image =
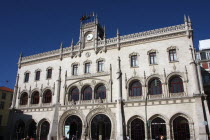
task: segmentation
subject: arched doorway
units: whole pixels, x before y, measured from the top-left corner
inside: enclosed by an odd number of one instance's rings
[[[26,135],[30,137],[28,138],[36,138],[36,134],[37,126],[36,128],[37,123],[33,120],[32,120],[29,125],[28,128],[28,135]]]
[[[44,121],[41,125],[40,136],[40,140],[47,140],[47,138],[49,133],[50,125],[48,121]]]
[[[180,117],[175,118],[173,122],[173,126],[174,140],[189,140],[190,138],[190,133],[188,120],[183,117],[179,116]]]
[[[108,140],[110,139],[111,131],[111,122],[109,118],[105,115],[104,114],[100,114],[98,115],[97,115],[92,119],[91,124],[91,134],[92,140]]]
[[[18,140],[25,138],[25,123],[21,120],[20,120],[16,122],[15,133],[15,138]]]
[[[165,121],[161,118],[158,117],[156,118],[151,121],[151,125],[152,139],[159,140],[162,135],[166,140],[166,125]]]
[[[73,138],[76,138],[77,140],[81,139],[82,129],[82,123],[81,119],[77,116],[76,115],[72,115],[70,116],[66,119],[64,128],[65,134],[66,137],[70,140]]]
[[[144,122],[138,118],[137,118],[133,120],[130,125],[131,134],[130,135],[132,136],[130,136],[132,140],[145,140],[145,131]]]

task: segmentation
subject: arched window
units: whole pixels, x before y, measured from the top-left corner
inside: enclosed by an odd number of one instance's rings
[[[41,124],[40,138],[42,140],[47,140],[47,139],[49,132],[50,126],[49,122],[45,121]]]
[[[71,100],[78,101],[79,99],[79,89],[76,87],[74,87],[70,92],[69,97],[69,101],[73,101]]]
[[[96,90],[95,97],[95,99],[100,99],[98,98],[102,99],[105,99],[106,97],[106,87],[103,85],[99,85]]]
[[[51,103],[52,99],[52,94],[51,90],[48,90],[44,93],[43,98],[43,103]]]
[[[135,81],[131,83],[129,89],[129,96],[141,96],[142,94],[142,87],[140,82],[139,81]]]
[[[175,93],[184,92],[183,86],[183,82],[181,78],[177,76],[176,76],[172,78],[171,78],[169,82],[169,87],[170,93]]]
[[[106,115],[102,114],[99,114],[97,115],[92,119],[91,124],[91,134],[92,140],[100,140],[98,139],[105,140],[110,140],[111,132],[112,129],[111,124],[111,120]]]
[[[88,86],[84,88],[83,93],[83,100],[92,100],[92,88],[89,86]]]
[[[137,118],[135,119],[131,122],[130,128],[131,126],[130,130],[131,128],[131,139],[134,140],[145,140],[145,131],[144,122],[141,120]]]
[[[152,139],[159,139],[161,135],[162,136],[165,138],[166,138],[166,125],[165,121],[161,118],[158,117],[156,118],[153,120],[152,119],[151,125],[152,135]]]
[[[38,104],[39,102],[39,93],[40,92],[36,91],[32,94],[31,103],[32,104]]]
[[[148,86],[149,89],[148,90],[150,95],[153,95],[162,94],[162,85],[161,81],[157,78],[152,79],[149,83],[149,88]]]
[[[29,125],[28,127],[28,131],[27,136],[29,136],[31,138],[36,138],[36,134],[37,126],[36,122],[33,120],[32,120]]]
[[[186,119],[183,117],[180,116],[178,117],[175,119],[174,119],[173,123],[174,139],[175,140],[189,140],[190,138],[189,124],[187,120],[188,119]]]
[[[28,101],[28,93],[24,92],[21,96],[20,101],[20,105],[27,105]]]

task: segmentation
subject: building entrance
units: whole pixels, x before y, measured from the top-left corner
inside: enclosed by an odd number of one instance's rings
[[[75,115],[71,115],[73,116],[70,116],[66,119],[64,128],[65,130],[65,135],[68,139],[72,140],[74,138],[78,140],[81,139],[82,129],[82,123],[81,119],[77,116]]]
[[[91,124],[91,132],[92,140],[108,140],[110,139],[111,131],[111,122],[109,118],[105,115],[104,114],[100,114],[100,115],[95,116],[92,121]]]

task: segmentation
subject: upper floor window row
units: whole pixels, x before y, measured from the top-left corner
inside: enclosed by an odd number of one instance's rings
[[[91,62],[87,61],[88,62],[84,62],[84,73],[87,74],[91,73]],[[98,61],[97,62],[97,72],[104,72],[104,60],[100,60]],[[72,65],[72,75],[78,75],[78,69],[79,65],[80,64],[76,63]]]
[[[40,103],[40,99],[41,97],[38,91],[36,91],[32,93],[31,98],[29,98],[29,96],[27,92],[22,93],[21,95],[19,104],[22,105],[26,105],[28,104],[28,100],[31,99],[30,104],[38,104]],[[51,103],[52,101],[52,91],[48,89],[43,93],[42,99],[42,103]]]
[[[48,68],[46,71],[46,79],[51,79],[52,77],[52,68]],[[40,79],[41,74],[41,70],[36,70],[35,73],[35,79],[34,77],[35,81],[39,81]],[[24,81],[25,83],[29,82],[30,72],[25,72],[24,77]]]
[[[184,92],[183,80],[179,77],[181,76],[176,75],[174,76],[173,76],[169,79],[168,84],[169,89],[169,93],[179,93]],[[156,77],[152,79],[148,82],[148,93],[146,94],[151,95],[157,95],[162,94],[162,83],[159,78]],[[130,83],[129,88],[129,96],[131,97],[138,96],[142,96],[142,86],[139,80],[134,80]]]
[[[148,61],[149,59],[149,64],[152,65],[158,64],[157,61],[157,51],[155,50],[150,50],[148,53],[148,58],[149,56]],[[168,54],[169,62],[176,62],[177,60],[177,50],[173,48],[172,49],[168,49]],[[140,56],[136,53],[132,53],[131,55],[130,53],[130,66],[133,67],[138,67],[138,56]]]

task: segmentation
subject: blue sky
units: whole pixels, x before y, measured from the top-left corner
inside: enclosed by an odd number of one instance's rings
[[[107,37],[115,37],[117,28],[119,28],[121,35],[144,31],[183,23],[183,16],[185,14],[190,16],[193,24],[194,34],[194,44],[197,48],[199,40],[210,39],[210,0],[170,0],[149,0],[145,1],[139,0],[0,0],[0,61],[1,65],[0,74],[0,86],[6,86],[13,88],[15,83],[17,68],[17,64],[20,52],[23,52],[23,55],[26,56],[52,50],[59,48],[60,43],[63,42],[64,46],[66,47],[70,45],[72,38],[76,41],[78,41],[80,21],[79,20],[83,14],[94,12],[98,14],[100,23],[106,26]]]

